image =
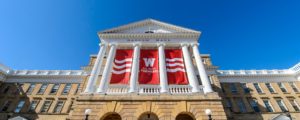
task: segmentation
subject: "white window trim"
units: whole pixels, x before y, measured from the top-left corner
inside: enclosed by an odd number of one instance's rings
[[[268,83],[265,83],[266,87],[267,87],[270,93],[272,93],[268,87],[267,86],[266,84],[268,84],[270,85],[270,87],[274,92],[273,93],[277,93],[273,86],[271,85],[273,84],[266,82]]]
[[[283,101],[283,99],[277,99],[276,98],[276,103],[277,101],[278,100],[280,100],[280,102],[287,111],[289,111],[289,109],[288,109]],[[280,109],[281,109],[278,103],[277,102],[278,105]],[[286,112],[284,111],[280,110],[283,112]]]
[[[257,93],[260,94],[265,93],[261,87],[259,83],[257,83],[258,86],[261,91],[261,93],[258,92],[254,84],[256,83],[253,83],[253,85]]]
[[[269,104],[272,110],[272,112],[276,112],[275,111],[272,104],[271,103],[269,99],[264,99],[263,102],[266,109],[267,109],[266,104],[265,105],[264,100],[268,100],[267,101]],[[268,112],[269,112],[269,111],[268,110]]]
[[[292,100],[292,102],[296,105],[299,110],[300,110],[300,107],[296,100],[297,99],[292,99],[288,100],[290,105],[292,106],[295,111],[296,111],[292,104],[290,100]],[[299,112],[298,110],[297,112]]]

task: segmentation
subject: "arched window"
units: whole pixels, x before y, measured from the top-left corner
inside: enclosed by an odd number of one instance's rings
[[[138,119],[139,120],[159,120],[157,115],[153,113],[149,112],[145,112],[147,113],[144,113],[141,115],[140,116]]]
[[[186,113],[181,113],[176,116],[176,120],[195,120],[194,116],[192,114]]]
[[[104,117],[100,120],[122,120],[121,116],[119,114],[115,113],[109,113],[109,114],[102,116]]]

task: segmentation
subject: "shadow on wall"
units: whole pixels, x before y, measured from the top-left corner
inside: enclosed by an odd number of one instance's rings
[[[28,96],[24,90],[23,92],[22,85],[23,84],[11,83],[0,83],[0,119],[3,120],[8,120],[12,119],[12,120],[20,118],[21,120],[21,118],[29,120],[33,120],[38,119],[38,116],[35,110],[30,110],[30,100]]]

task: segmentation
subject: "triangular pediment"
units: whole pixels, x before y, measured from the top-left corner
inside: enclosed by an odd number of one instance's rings
[[[164,33],[168,34],[169,33],[183,33],[196,34],[200,34],[200,32],[186,28],[174,25],[159,21],[151,19],[147,19],[145,20],[144,20],[132,23],[118,27],[106,30],[99,32],[99,34],[136,34],[157,33],[159,34]]]

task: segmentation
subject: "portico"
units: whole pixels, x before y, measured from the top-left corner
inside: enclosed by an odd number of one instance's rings
[[[113,94],[125,94],[129,93],[144,94],[162,94],[160,93],[175,94],[208,93],[213,92],[207,73],[205,71],[205,67],[201,59],[201,58],[198,46],[198,40],[201,33],[200,32],[174,26],[153,20],[143,21],[100,32],[98,34],[101,40],[100,49],[93,67],[84,92],[86,94],[104,94],[108,95]],[[158,58],[159,78],[159,84],[139,84],[140,62],[140,53],[141,49],[149,49],[158,51]],[[168,78],[166,64],[165,50],[169,49],[177,49],[182,51],[183,59],[182,59],[184,67],[183,69],[188,79],[188,84],[168,84]],[[114,59],[117,55],[115,50],[121,50],[123,49],[129,49],[133,50],[133,54],[131,58],[132,63],[130,65],[130,78],[127,84],[110,84],[110,80],[114,64]],[[196,75],[199,74],[202,85],[199,84],[199,80]],[[106,63],[102,63],[103,59],[106,59]],[[101,75],[101,79],[97,79],[99,75]],[[100,72],[101,68],[103,70],[102,75]],[[192,63],[195,59],[196,64]],[[99,86],[95,84],[99,82]],[[105,52],[107,57],[105,58]]]

